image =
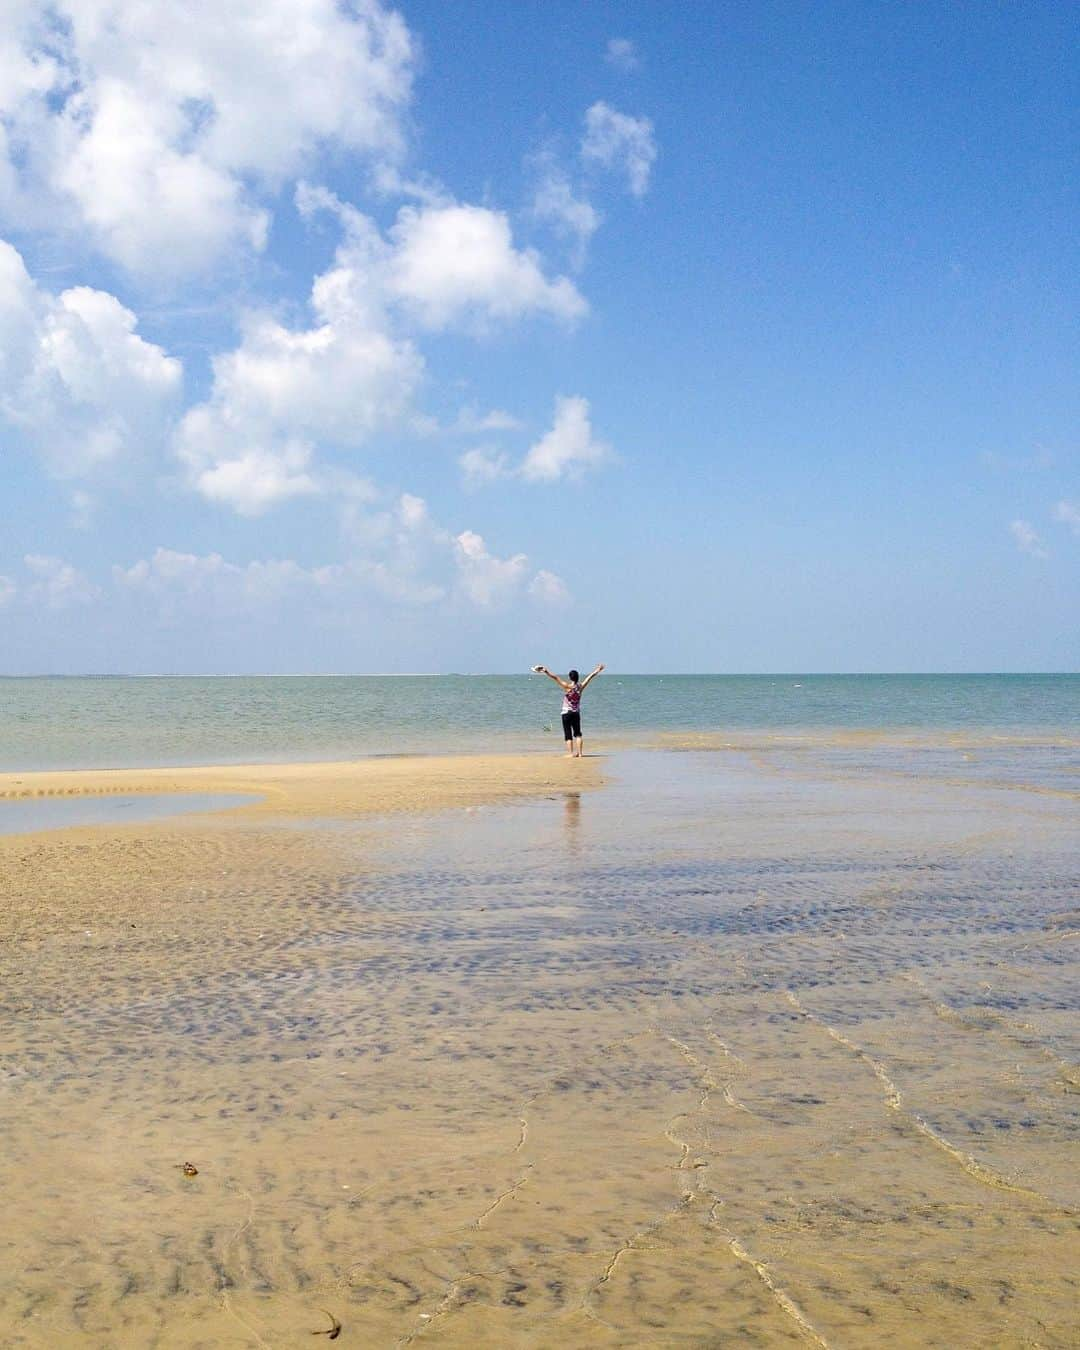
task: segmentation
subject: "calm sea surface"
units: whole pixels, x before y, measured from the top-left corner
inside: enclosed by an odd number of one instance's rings
[[[381,754],[500,749],[539,749],[559,744],[560,693],[544,676],[468,676],[356,677],[0,678],[0,766],[1,770],[332,759]],[[938,733],[951,731],[1052,738],[1066,743],[1080,737],[1080,675],[638,676],[611,672],[596,679],[583,700],[586,735],[634,742],[659,733],[822,733],[838,729]]]

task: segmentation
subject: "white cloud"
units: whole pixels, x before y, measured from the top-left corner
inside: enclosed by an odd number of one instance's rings
[[[578,319],[588,310],[584,300],[568,277],[546,278],[535,250],[514,248],[509,221],[504,213],[469,204],[422,208],[403,208],[390,232],[394,248],[387,265],[387,290],[422,326],[438,330],[462,321],[476,323],[517,318],[532,312],[546,312],[566,320]]]
[[[606,62],[624,73],[634,72],[640,65],[640,60],[633,41],[625,38],[612,38],[607,42],[604,58]]]
[[[1009,529],[1019,549],[1023,552],[1038,558],[1047,558],[1048,554],[1040,537],[1030,523],[1022,519],[1017,519],[1010,522]]]
[[[149,559],[140,560],[128,568],[113,567],[113,580],[119,590],[159,601],[174,602],[179,599],[201,605],[208,603],[211,610],[224,611],[272,604],[288,594],[323,589],[333,585],[343,572],[339,565],[307,569],[292,560],[253,561],[242,565],[227,562],[220,554],[196,555],[159,547]]]
[[[299,172],[326,145],[392,161],[402,148],[401,117],[410,100],[416,51],[404,20],[377,0],[344,5],[334,0],[230,0],[210,21],[197,0],[24,0],[0,8],[0,207],[23,224],[58,223],[84,228],[101,251],[135,272],[179,275],[205,267],[234,245],[261,248],[268,219],[256,196]]]
[[[1053,515],[1056,520],[1070,527],[1074,533],[1080,533],[1080,503],[1068,500],[1061,500],[1055,506]]]
[[[418,583],[384,559],[361,558],[309,568],[291,559],[256,560],[242,564],[229,562],[219,554],[197,555],[159,547],[149,559],[143,559],[127,568],[113,567],[114,580],[119,590],[151,600],[161,614],[170,615],[182,607],[197,613],[244,613],[252,607],[270,608],[293,596],[312,606],[324,604],[335,610],[350,594],[375,593],[395,601],[426,604],[443,597],[444,588]]]
[[[539,219],[549,222],[559,236],[573,241],[575,266],[583,265],[589,242],[601,223],[603,217],[585,198],[576,196],[567,175],[548,157],[543,162],[543,172],[534,197],[533,214]]]
[[[451,430],[455,433],[469,435],[481,434],[494,431],[518,429],[521,424],[518,418],[501,409],[493,409],[484,414],[478,413],[475,408],[468,407],[460,410]]]
[[[352,582],[395,602],[416,605],[446,604],[450,612],[462,605],[483,608],[495,607],[524,592],[529,560],[523,553],[503,559],[491,553],[480,535],[468,529],[456,534],[433,519],[425,501],[406,492],[382,510],[350,512],[348,536],[353,552],[345,567]]]
[[[245,450],[227,442],[222,446],[219,440],[217,450],[227,456],[195,469],[194,481],[198,491],[209,501],[232,507],[239,515],[254,516],[263,514],[267,509],[291,498],[316,494],[322,489],[308,468],[312,453],[310,445],[287,441],[268,449],[256,448]],[[210,415],[204,410],[198,410],[186,419],[182,430],[181,453],[190,462],[197,465],[212,449],[210,439],[198,441],[200,428],[206,426],[214,433]]]
[[[482,536],[469,529],[454,534],[432,518],[424,499],[403,493],[390,508],[354,519],[351,539],[356,554],[346,565],[348,574],[358,582],[394,601],[423,605],[443,602],[452,609],[462,604],[483,609],[496,608],[523,594],[538,595],[527,587],[528,559],[523,552],[502,558],[490,551]]]
[[[460,456],[458,461],[467,487],[479,487],[509,476],[511,471],[506,455],[501,452],[482,447],[478,447],[469,450]]]
[[[584,302],[566,277],[548,281],[532,251],[514,249],[506,216],[483,208],[457,206],[402,209],[387,241],[368,217],[322,188],[301,184],[296,195],[298,208],[307,218],[324,209],[336,215],[345,233],[331,268],[314,279],[310,303],[316,321],[311,328],[291,329],[270,314],[249,317],[240,346],[213,359],[214,382],[209,398],[184,416],[174,446],[196,491],[245,515],[258,515],[281,501],[326,490],[328,480],[313,459],[318,445],[355,448],[390,426],[418,427],[412,400],[424,372],[424,360],[400,327],[411,318],[429,329],[517,317],[535,309],[572,317],[584,309]]]
[[[141,92],[111,81],[98,87],[86,111],[86,131],[76,131],[82,117],[64,130],[67,143],[51,170],[51,189],[74,206],[99,250],[132,272],[153,275],[156,280],[202,270],[222,254],[237,246],[262,250],[268,234],[268,214],[248,202],[240,180],[196,154],[174,148],[184,137],[183,121],[172,107],[161,109],[148,105]]]
[[[483,536],[468,529],[455,537],[455,554],[461,590],[472,603],[484,609],[506,601],[519,589],[528,567],[528,560],[525,554],[517,554],[502,560],[488,552]]]
[[[398,513],[401,523],[406,529],[415,530],[425,526],[429,520],[427,504],[423,499],[408,493],[403,493],[399,499],[398,508]]]
[[[587,470],[614,458],[610,445],[593,437],[588,400],[582,397],[557,396],[555,403],[553,426],[528,451],[518,464],[512,465],[506,453],[489,447],[474,447],[460,456],[458,461],[466,488],[476,489],[504,479],[517,478],[533,483],[580,479]]]
[[[453,196],[438,180],[425,173],[403,175],[396,164],[383,161],[375,165],[372,175],[372,189],[381,196],[398,199],[407,198],[427,206],[452,204]]]
[[[379,283],[371,265],[381,255],[381,243],[369,221],[349,209],[347,237],[337,251],[333,267],[315,279],[310,301],[317,322],[308,329],[291,329],[267,314],[250,317],[240,346],[213,359],[214,383],[208,400],[187,412],[176,433],[175,448],[198,492],[245,515],[256,515],[289,498],[321,492],[334,484],[312,464],[317,443],[356,447],[381,430],[405,420],[423,371],[423,359],[410,341],[389,333]],[[301,203],[310,208],[311,192]]]
[[[10,578],[4,575],[0,575],[0,608],[1,608],[13,601],[17,594],[17,586]]]
[[[51,609],[62,609],[72,605],[86,603],[99,596],[99,590],[78,570],[58,557],[43,555],[27,554],[24,558],[24,563],[32,578],[26,592],[28,598]]]
[[[569,592],[563,580],[557,575],[545,569],[541,569],[535,575],[529,585],[529,594],[544,603],[554,605],[566,603],[569,599]]]
[[[307,217],[322,209],[338,216],[348,240],[338,256],[353,283],[341,292],[352,303],[360,302],[365,311],[383,313],[389,308],[423,328],[439,330],[456,325],[475,327],[543,312],[571,322],[587,312],[587,304],[568,277],[547,278],[536,250],[515,247],[509,220],[503,212],[472,205],[445,202],[401,209],[385,240],[373,221],[326,189],[301,182],[296,195],[298,209]]]
[[[556,400],[553,427],[528,452],[520,468],[521,477],[533,482],[554,482],[564,478],[577,479],[589,468],[601,463],[611,455],[610,447],[603,442],[594,440],[589,415],[589,403],[585,398],[560,396]]]
[[[116,456],[153,445],[163,434],[182,386],[181,363],[135,333],[136,317],[111,294],[80,285],[54,296],[36,286],[16,249],[0,239],[0,417],[14,426],[25,443],[39,452],[58,476],[77,476]]]
[[[490,552],[482,537],[469,529],[455,535],[432,520],[425,500],[405,493],[385,509],[368,516],[368,529],[356,529],[352,535],[353,552],[345,561],[309,568],[289,559],[256,560],[245,564],[230,563],[218,553],[200,555],[159,547],[152,556],[127,567],[115,566],[111,571],[116,592],[149,601],[158,614],[168,617],[181,609],[198,614],[244,613],[252,607],[272,607],[292,597],[336,614],[349,599],[373,595],[394,603],[425,607],[444,602],[453,609],[462,604],[483,609],[497,607],[524,593],[546,603],[556,603],[566,595],[560,579],[548,572],[538,572],[528,584],[528,558],[520,553],[503,559]],[[64,566],[54,559],[38,559],[43,572]]]
[[[583,160],[616,171],[625,172],[631,194],[642,197],[648,189],[651,170],[657,156],[653,124],[647,117],[635,118],[617,111],[601,100],[589,108],[585,115],[585,133],[580,147]]]

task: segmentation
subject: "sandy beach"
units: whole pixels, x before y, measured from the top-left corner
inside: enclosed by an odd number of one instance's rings
[[[1078,1226],[1075,1018],[1075,794],[1038,795],[997,783],[898,779],[891,769],[752,752],[664,750],[573,762],[545,756],[386,759],[344,764],[3,775],[0,802],[90,794],[239,793],[259,799],[218,813],[2,837],[4,915],[0,965],[0,1182],[10,1214],[0,1238],[0,1340],[14,1346],[295,1346],[339,1328],[342,1345],[570,1345],[1068,1346],[1074,1343]]]

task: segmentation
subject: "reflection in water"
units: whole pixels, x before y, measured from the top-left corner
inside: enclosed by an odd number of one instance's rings
[[[143,848],[130,884],[164,896],[144,930],[104,929],[101,915],[6,970],[0,994],[5,1093],[0,1099],[0,1184],[10,1207],[0,1242],[0,1340],[17,1345],[296,1345],[340,1319],[343,1343],[511,1346],[776,1345],[999,1347],[1074,1345],[1079,1077],[1076,1041],[1077,864],[1074,799],[944,782],[895,782],[861,757],[856,776],[800,761],[797,773],[722,755],[623,755],[616,783],[588,800],[588,848],[583,850],[580,798],[402,823],[355,846],[352,833],[195,827]],[[80,853],[80,897],[98,895],[95,853]]]
[[[565,841],[568,852],[574,855],[579,855],[581,847],[580,831],[581,821],[581,792],[567,792],[564,798],[564,811]]]

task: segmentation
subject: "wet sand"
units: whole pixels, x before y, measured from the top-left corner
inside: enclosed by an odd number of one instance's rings
[[[1010,759],[1012,782],[957,781],[926,759],[924,774],[825,748],[798,756],[751,751],[629,752],[580,763],[534,757],[370,761],[364,765],[3,776],[0,791],[259,792],[260,801],[221,814],[0,839],[4,910],[0,964],[0,1188],[8,1203],[0,1240],[0,1341],[15,1346],[292,1346],[342,1325],[338,1343],[521,1346],[1061,1346],[1076,1345],[1080,1107],[1076,1006],[1080,921],[1075,793],[1028,791],[1023,757]]]

